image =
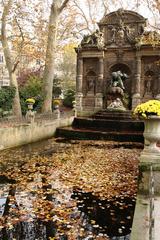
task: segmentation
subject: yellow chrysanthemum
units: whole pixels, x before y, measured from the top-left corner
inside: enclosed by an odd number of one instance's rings
[[[35,103],[35,99],[31,98],[27,98],[29,99],[26,99],[26,103],[33,104]]]
[[[151,115],[155,115],[160,116],[160,101],[158,100],[150,100],[146,102],[141,104],[136,107],[133,113],[134,115],[139,117],[146,118]]]

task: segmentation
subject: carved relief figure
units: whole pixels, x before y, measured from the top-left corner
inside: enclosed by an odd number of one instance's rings
[[[109,43],[114,43],[116,40],[116,34],[117,30],[115,26],[114,25],[110,25],[108,28],[110,29],[110,38]]]
[[[99,43],[102,36],[102,33],[98,30],[97,30],[92,34],[93,44],[98,45],[98,43]]]
[[[150,93],[151,93],[152,77],[153,76],[149,75],[147,77],[146,75],[145,84],[145,94]]]
[[[125,28],[125,32],[127,40],[131,43],[135,42],[136,31],[135,26],[131,25],[126,25]]]
[[[143,23],[139,25],[138,34],[141,35],[145,32],[145,24]]]
[[[120,44],[122,44],[126,41],[124,40],[128,40],[130,43],[135,42],[135,38],[136,34],[135,31],[136,31],[134,26],[129,25],[125,24],[124,23],[122,20],[120,20],[118,25],[117,26],[113,25],[111,25],[108,27],[110,31],[110,38],[108,42],[109,43],[117,43],[118,45]]]
[[[119,24],[120,26],[123,21],[124,23],[124,17],[125,13],[123,8],[119,8],[121,9],[118,9],[117,13],[116,13],[118,17],[119,21]]]
[[[81,47],[84,47],[89,45],[93,46],[102,47],[103,45],[103,33],[97,29],[94,33],[93,31],[93,34],[89,35],[88,33],[88,35],[84,35],[84,36],[81,42]]]
[[[144,34],[144,31],[145,23],[141,23],[137,24],[136,22],[132,22],[126,21],[125,12],[123,9],[119,9],[116,13],[116,17],[117,19],[115,22],[115,24],[112,24],[108,25],[108,34],[107,32],[108,39],[107,44],[115,43],[119,46],[121,46],[127,42],[131,43],[137,43],[137,38],[138,38]]]
[[[95,76],[87,76],[87,92],[92,93],[96,92],[95,91]]]
[[[117,41],[118,43],[122,43],[124,40],[124,35],[125,37],[124,33],[124,29],[120,27],[118,30],[117,35]]]

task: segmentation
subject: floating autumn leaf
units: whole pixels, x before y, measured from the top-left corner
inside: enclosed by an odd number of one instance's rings
[[[56,148],[55,154],[44,155],[48,153],[49,145],[46,152],[41,146],[30,154],[26,153],[21,149],[17,149],[15,155],[15,150],[6,150],[1,153],[0,160],[3,170],[1,174],[7,178],[16,181],[14,184],[16,189],[16,196],[10,196],[10,209],[9,213],[12,217],[0,220],[2,228],[8,222],[12,226],[18,221],[24,221],[29,222],[37,218],[45,222],[52,221],[56,224],[57,231],[55,239],[59,239],[59,236],[65,232],[69,237],[69,239],[75,239],[79,231],[85,237],[85,231],[80,214],[77,208],[77,203],[84,207],[84,201],[87,200],[87,195],[82,199],[77,196],[78,201],[72,198],[73,191],[84,193],[92,193],[92,195],[100,200],[114,200],[114,204],[118,206],[123,210],[127,207],[118,200],[128,197],[135,198],[137,187],[138,159],[140,149],[129,149],[122,147],[122,144],[118,143],[102,141],[74,141],[74,144],[68,143],[62,145],[50,139],[50,148]],[[100,227],[95,220],[91,220],[91,224],[96,230]],[[103,211],[107,206],[109,210],[110,205],[103,206],[100,201],[98,205]],[[94,210],[94,206],[88,206],[87,210],[89,214]],[[104,236],[94,236],[94,239],[108,239]],[[14,203],[21,207],[15,210],[12,206]],[[111,211],[111,215],[115,218],[115,213]],[[43,154],[38,154],[38,152],[43,152]],[[14,217],[11,215],[15,214],[17,215]],[[123,220],[121,223],[124,226]]]

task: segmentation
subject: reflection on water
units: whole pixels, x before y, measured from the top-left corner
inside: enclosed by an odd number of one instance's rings
[[[134,213],[135,201],[131,199],[116,199],[112,201],[102,200],[101,200],[96,197],[91,194],[93,193],[87,193],[80,191],[78,192],[73,192],[73,193],[72,197],[76,199],[78,208],[81,212],[86,221],[85,227],[84,228],[89,230],[96,235],[99,235],[108,236],[112,239],[115,239],[115,235],[117,240],[120,239],[129,239],[129,234],[131,230],[133,214]]]
[[[124,197],[107,200],[100,199],[90,192],[84,192],[80,189],[73,189],[60,180],[60,170],[55,170],[50,178],[46,178],[40,171],[34,172],[26,186],[17,185],[14,180],[10,181],[1,174],[0,177],[0,239],[5,240],[56,240],[105,240],[129,240],[135,204],[135,200]],[[34,144],[35,148],[32,146],[26,146],[21,156],[25,156],[25,152],[27,152],[27,162],[30,158],[30,151],[33,151],[36,156],[38,150],[41,155],[52,155],[56,151],[61,152],[64,145],[50,144],[52,145],[46,147],[44,140],[42,144]],[[22,160],[19,166],[20,171],[27,171]],[[44,170],[38,162],[34,167],[40,167],[39,169]],[[16,162],[10,162],[11,167]],[[68,147],[67,143],[64,147]],[[43,144],[45,148],[41,148]],[[46,144],[49,144],[47,139]]]
[[[1,197],[1,216],[8,216],[8,225],[4,228],[0,230],[0,239],[4,239],[13,240],[13,239],[20,240],[50,239],[50,237],[58,236],[54,239],[71,239],[67,234],[69,229],[73,227],[75,239],[88,239],[92,240],[97,239],[128,240],[132,221],[135,202],[130,199],[116,199],[113,201],[101,200],[97,198],[90,193],[79,191],[70,192],[70,190],[66,191],[63,185],[57,181],[50,187],[52,188],[56,186],[59,187],[59,192],[55,196],[57,197],[52,196],[53,205],[55,210],[52,220],[43,219],[43,217],[37,217],[33,205],[35,198],[34,194],[30,193],[17,191],[14,196],[14,189],[2,186],[3,188],[3,197]],[[68,221],[61,217],[57,211],[65,204],[65,211],[69,211]],[[50,198],[52,194],[48,194],[45,199]],[[17,212],[21,210],[21,217]],[[10,222],[10,217],[14,220]],[[63,212],[63,207],[62,207],[61,216]],[[9,196],[6,195],[9,190]],[[15,199],[11,198],[16,195]],[[60,232],[58,232],[60,228]]]

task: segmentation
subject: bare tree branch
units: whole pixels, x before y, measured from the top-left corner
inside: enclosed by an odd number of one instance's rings
[[[82,7],[79,6],[75,0],[74,1],[75,6],[80,10],[79,16],[80,14],[84,19],[86,23],[88,31],[91,33],[92,33],[92,31],[89,26],[89,22],[84,11],[83,11]]]
[[[15,20],[17,25],[20,32],[20,35],[22,39],[23,42],[24,40],[24,35],[21,27],[16,17],[15,16]]]
[[[64,9],[69,1],[70,0],[64,0],[64,1],[59,9],[60,12]]]
[[[12,72],[16,72],[15,71],[20,61],[19,60],[14,64]]]

